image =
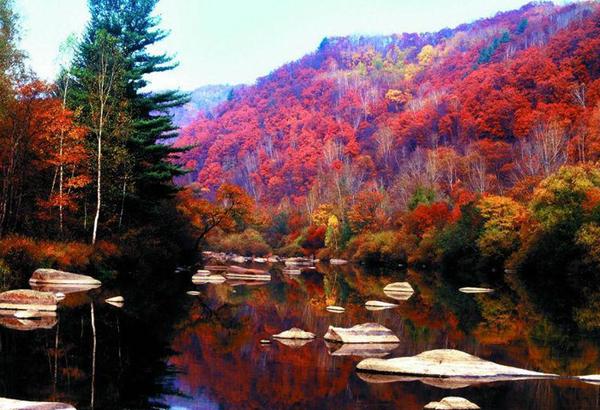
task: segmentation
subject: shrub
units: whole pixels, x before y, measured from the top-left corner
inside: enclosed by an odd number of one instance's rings
[[[236,254],[249,256],[252,255],[266,255],[271,253],[271,249],[259,232],[253,229],[249,228],[240,233],[234,233],[212,237],[208,241],[210,248],[216,251],[237,253]]]
[[[391,231],[381,231],[383,232],[361,234],[351,240],[348,245],[347,252],[349,256],[352,260],[364,262],[369,264],[376,263],[406,260],[405,251],[401,248],[397,232]]]

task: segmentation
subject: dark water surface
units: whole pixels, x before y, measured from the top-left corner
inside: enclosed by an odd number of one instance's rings
[[[500,283],[450,283],[438,274],[400,271],[383,273],[352,266],[334,267],[319,264],[318,271],[305,271],[299,276],[284,275],[274,266],[272,282],[260,285],[226,283],[191,286],[188,274],[181,274],[166,287],[163,280],[124,284],[118,290],[104,288],[68,295],[56,318],[36,325],[44,328],[31,330],[33,323],[0,320],[0,396],[31,400],[59,400],[72,403],[80,409],[137,409],[156,408],[195,409],[249,408],[422,409],[425,404],[449,396],[462,396],[486,409],[600,409],[600,387],[570,379],[499,382],[467,385],[432,379],[408,379],[386,383],[356,373],[355,368],[363,352],[324,343],[322,336],[329,325],[346,326],[375,321],[393,330],[402,342],[386,357],[410,355],[437,348],[455,348],[498,363],[567,376],[600,372],[600,341],[591,335],[583,336],[573,324],[565,321],[538,301],[544,299],[543,291],[528,289],[512,274]],[[387,283],[407,280],[417,291],[408,301],[399,301],[400,307],[382,311],[367,311],[363,303],[368,300],[392,301],[381,292]],[[317,334],[318,338],[303,345],[288,345],[275,341],[265,347],[259,341],[294,326]],[[456,291],[460,286],[484,284],[498,288],[493,294],[469,295]],[[104,298],[118,294],[127,298],[122,309],[103,303]],[[344,314],[328,313],[326,305],[339,305],[347,308]],[[201,296],[187,296],[185,290],[199,289]],[[92,327],[92,303],[96,333]],[[568,307],[554,306],[561,311]]]

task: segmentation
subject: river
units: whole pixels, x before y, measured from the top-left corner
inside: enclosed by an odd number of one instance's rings
[[[275,265],[271,282],[253,285],[234,283],[191,285],[189,273],[161,272],[144,281],[131,280],[118,286],[67,295],[55,319],[43,323],[3,319],[0,323],[0,396],[28,400],[54,400],[72,403],[79,409],[135,409],[158,408],[188,409],[323,408],[346,409],[422,409],[427,403],[448,396],[461,396],[486,409],[600,409],[600,387],[571,379],[498,382],[466,385],[435,379],[406,378],[391,382],[357,373],[355,368],[365,351],[326,343],[322,338],[329,325],[348,327],[359,323],[377,322],[391,329],[402,342],[388,348],[390,357],[413,355],[428,350],[443,348],[458,349],[501,364],[568,376],[600,372],[600,341],[557,314],[549,303],[539,303],[545,295],[524,285],[517,274],[485,279],[486,283],[471,283],[430,272],[370,269],[349,265],[335,267],[320,263],[315,270],[306,270],[300,275],[286,275]],[[415,289],[414,295],[391,310],[369,311],[363,306],[366,300],[394,301],[381,292],[385,284],[407,280]],[[287,344],[274,340],[265,346],[259,341],[294,326],[318,334],[310,342]],[[457,291],[460,286],[493,285],[495,292],[487,294],[464,294]],[[123,294],[126,303],[121,309],[103,302],[106,297]],[[346,310],[341,314],[327,312],[327,305],[342,305]],[[199,290],[200,296],[187,296],[186,290]]]

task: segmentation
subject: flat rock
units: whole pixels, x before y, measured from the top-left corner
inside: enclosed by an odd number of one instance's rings
[[[36,310],[17,310],[19,311],[15,311],[14,316],[15,318],[22,319],[26,319],[40,317],[40,312]]]
[[[212,274],[208,276],[201,276],[197,277],[195,274],[192,278],[192,283],[195,284],[219,283],[221,283],[226,282],[226,278],[219,274]]]
[[[366,359],[358,363],[357,368],[360,371],[391,374],[400,374],[435,377],[453,377],[486,378],[502,377],[511,378],[527,377],[538,378],[548,378],[559,377],[556,375],[536,372],[519,368],[501,365],[493,362],[484,360],[480,358],[458,350],[450,349],[438,349],[424,352],[415,356],[386,359]]]
[[[35,284],[30,284],[30,287],[34,290],[45,292],[50,292],[56,294],[60,293],[65,294],[69,294],[81,292],[86,292],[100,287],[102,285],[88,285],[70,284],[72,285],[64,284],[43,284],[37,283]]]
[[[369,310],[375,310],[373,311],[388,309],[397,307],[399,305],[395,304],[381,301],[376,301],[370,300],[372,301],[368,301],[365,303],[365,307]]]
[[[113,296],[115,297],[108,298],[104,301],[108,302],[119,303],[124,303],[125,301],[123,297],[121,296]]]
[[[254,259],[253,257],[253,262],[258,263],[267,263],[267,259],[262,257],[255,257]]]
[[[77,410],[72,405],[64,403],[56,402],[40,402],[17,400],[5,398],[0,398],[0,410]]]
[[[280,339],[313,339],[316,337],[314,333],[304,331],[304,330],[297,328],[292,328],[282,332],[278,334],[273,335],[273,338]]]
[[[301,274],[301,270],[299,269],[285,268],[287,269],[283,269],[282,272],[283,274],[294,275],[299,275]]]
[[[260,342],[260,344],[270,344],[271,342],[270,340],[266,339],[261,339]]]
[[[330,259],[330,264],[337,265],[347,264],[348,262],[348,261],[343,259],[339,259],[333,258],[335,259]]]
[[[392,351],[401,345],[398,343],[343,343],[345,344],[326,342],[330,355],[335,356],[346,356],[369,357],[383,357],[389,355]]]
[[[198,291],[187,291],[186,294],[190,296],[196,296],[200,295],[200,292]]]
[[[198,269],[194,275],[195,276],[201,277],[204,276],[209,276],[211,273],[211,271],[206,269]]]
[[[414,291],[413,287],[407,282],[395,282],[385,286],[383,290],[385,291],[394,292],[409,292],[413,293]]]
[[[52,269],[40,268],[33,273],[29,281],[30,284],[46,284],[69,285],[92,285],[97,286],[101,285],[101,282],[95,279],[90,276],[78,274]]]
[[[328,312],[335,313],[341,313],[345,312],[345,308],[338,306],[327,306],[326,309]]]
[[[396,335],[389,329],[377,323],[366,323],[347,328],[329,326],[327,333],[324,336],[325,340],[342,343],[399,343],[400,341]]]
[[[411,285],[407,282],[397,282],[386,285],[382,291],[386,296],[396,300],[407,300],[414,294],[414,290]]]
[[[490,288],[476,287],[462,287],[458,289],[460,292],[469,294],[486,293],[490,293],[494,291],[494,290]]]
[[[34,290],[22,289],[17,290],[12,290],[0,293],[0,309],[32,310],[43,311],[56,311],[58,301],[54,294],[49,292],[42,292]]]
[[[424,409],[433,410],[475,410],[480,409],[480,407],[466,399],[461,397],[454,397],[450,396],[444,398],[438,402],[437,401],[431,402],[424,407]]]
[[[596,385],[600,385],[600,374],[589,374],[591,375],[576,376],[575,378],[587,383]]]

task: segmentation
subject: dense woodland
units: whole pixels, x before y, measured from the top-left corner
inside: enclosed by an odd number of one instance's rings
[[[132,1],[89,0],[91,18],[81,39],[68,39],[61,49],[63,64],[59,78],[52,84],[41,82],[27,66],[26,56],[18,49],[19,21],[11,1],[0,1],[1,30],[0,85],[0,268],[5,283],[14,276],[31,274],[26,270],[39,264],[76,269],[109,269],[102,262],[110,258],[134,261],[145,252],[160,258],[176,252],[177,231],[184,223],[175,210],[174,196],[177,190],[172,178],[184,172],[172,162],[179,150],[160,142],[175,135],[177,129],[172,123],[168,110],[187,101],[187,95],[172,91],[150,93],[144,90],[146,74],[170,70],[174,65],[169,56],[149,54],[148,47],[164,38],[166,33],[157,27],[159,20],[151,15],[157,0]],[[21,272],[10,273],[11,267]]]

